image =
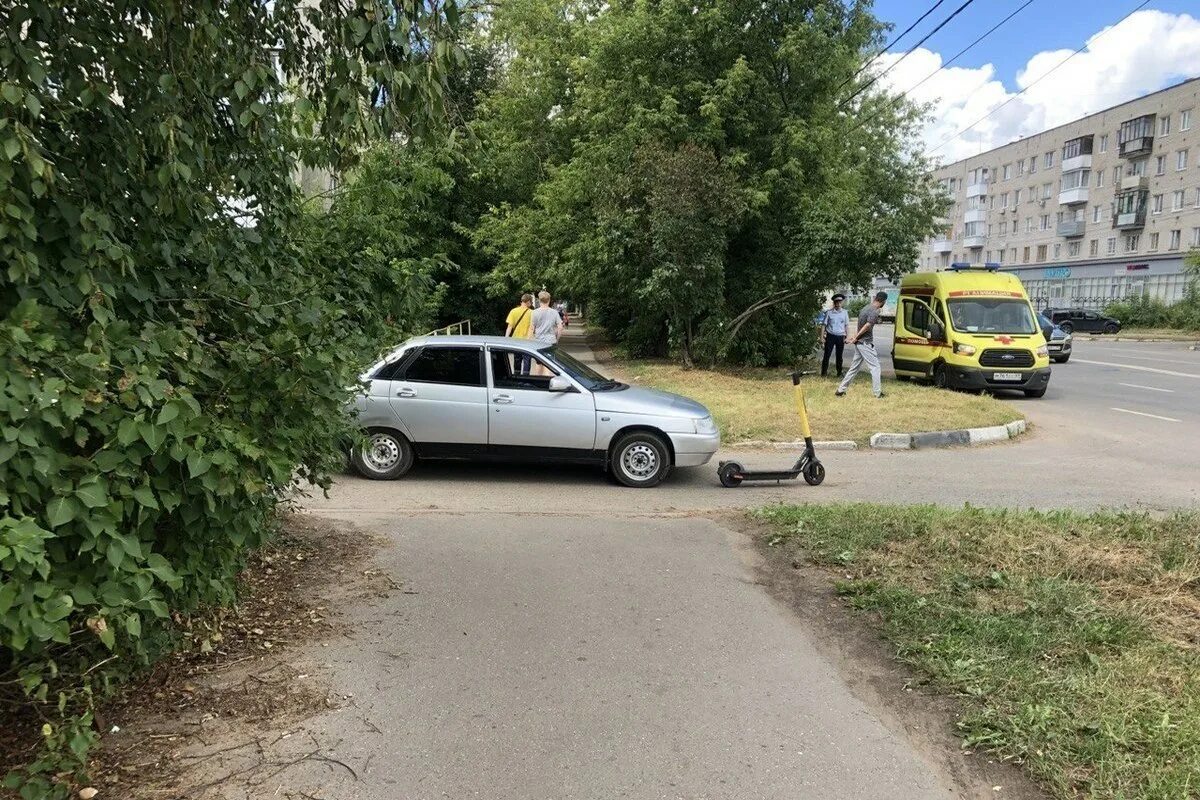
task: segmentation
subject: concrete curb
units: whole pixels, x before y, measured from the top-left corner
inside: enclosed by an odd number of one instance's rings
[[[1016,437],[1026,432],[1027,424],[1025,420],[1018,420],[1007,424],[987,427],[930,432],[908,433],[876,433],[871,436],[869,446],[873,449],[902,450],[957,446],[975,446],[1003,441]]]

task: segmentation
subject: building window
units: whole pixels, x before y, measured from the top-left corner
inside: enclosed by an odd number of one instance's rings
[[[1103,188],[1104,184],[1104,174],[1103,170],[1096,170],[1094,173],[1096,180],[1096,184],[1097,188]]]
[[[1176,250],[1180,248],[1181,238],[1181,230],[1171,230],[1169,237],[1169,249]]]
[[[1014,208],[1019,205],[1021,196],[1021,189],[1016,189],[1013,193],[1013,204]],[[1200,201],[1197,202],[1200,204]]]
[[[1192,227],[1191,246],[1193,247],[1200,247],[1200,227]]]
[[[1003,220],[1000,224],[1000,235],[1006,235],[1008,231],[1008,222]]]
[[[1157,251],[1159,244],[1159,232],[1152,232],[1149,236],[1148,251]]]
[[[1092,239],[1089,243],[1089,256],[1094,257],[1098,256],[1098,239]]]
[[[1062,224],[1064,217],[1064,212],[1060,211],[1056,213],[1056,224]]]
[[[1180,131],[1188,131],[1191,127],[1191,120],[1192,110],[1190,109],[1181,111],[1180,116]]]
[[[1016,175],[1019,177],[1024,175],[1025,169],[1025,164],[1024,159],[1021,159],[1016,162]]]
[[[1129,169],[1126,174],[1140,177],[1146,175],[1146,171],[1148,160],[1148,159],[1142,159],[1132,162]]]
[[[1114,187],[1119,185],[1122,172],[1122,168],[1119,164],[1113,168],[1113,183]]]
[[[1026,217],[1026,232],[1033,232],[1033,217]]]
[[[1107,253],[1111,255],[1116,253],[1116,243],[1117,241],[1115,237],[1109,237],[1107,240]]]
[[[1081,242],[1077,241],[1068,242],[1068,257],[1078,257],[1080,254],[1081,246]]]
[[[1009,195],[1007,191],[1001,195],[1001,209],[1007,209],[1008,207]]]
[[[1182,171],[1186,169],[1188,165],[1188,161],[1189,149],[1184,149],[1177,152],[1177,162],[1176,171]]]
[[[1166,155],[1160,155],[1156,157],[1155,165],[1156,164],[1155,174],[1158,176],[1164,175],[1166,171]]]
[[[990,238],[993,232],[993,225],[988,223],[987,228],[987,234]]]
[[[1011,177],[1011,164],[1004,164],[1002,170],[1002,180],[1008,181]]]
[[[1093,222],[1096,223],[1100,222],[1101,214],[1101,205],[1097,205],[1093,207]]]
[[[1010,261],[1015,262],[1017,258],[1017,249],[1014,247],[1010,249]]]
[[[1030,259],[1030,247],[1026,245],[1023,249],[1023,263],[1029,263]]]
[[[997,260],[1000,264],[1005,262],[1005,251],[1003,248],[997,251]]]
[[[1107,151],[1108,141],[1108,134],[1104,134],[1100,136],[1099,151],[1100,153],[1104,153]]]
[[[1029,173],[1033,174],[1037,172],[1037,156],[1031,156],[1029,160]]]
[[[1200,187],[1197,187],[1196,194],[1195,207],[1200,208]]]
[[[1053,247],[1053,256],[1056,260],[1060,258],[1061,254],[1061,243],[1055,243]]]
[[[1044,183],[1043,186],[1043,199],[1050,199],[1052,192],[1052,183]]]
[[[1151,214],[1160,214],[1163,210],[1163,194],[1155,194],[1152,199],[1152,203]]]
[[[1045,262],[1047,259],[1047,245],[1037,245],[1037,262]]]
[[[1133,233],[1125,236],[1124,248],[1124,252],[1129,253],[1134,253],[1138,251],[1140,240],[1140,234]]]
[[[1173,197],[1172,210],[1177,211],[1182,210],[1184,204],[1185,192],[1186,191],[1180,190],[1173,192]]]
[[[1045,154],[1044,159],[1044,165],[1046,169],[1052,168],[1054,164],[1054,151],[1050,151]]]
[[[1171,130],[1171,118],[1170,114],[1162,116],[1159,120],[1159,136],[1166,136],[1170,134]]]
[[[1040,230],[1044,231],[1049,229],[1049,218],[1050,220],[1049,214],[1042,214],[1040,220]]]

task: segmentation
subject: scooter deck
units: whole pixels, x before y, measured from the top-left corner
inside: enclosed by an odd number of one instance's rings
[[[747,471],[739,474],[743,481],[762,480],[781,480],[796,479],[801,474],[801,470],[791,470],[787,471]]]

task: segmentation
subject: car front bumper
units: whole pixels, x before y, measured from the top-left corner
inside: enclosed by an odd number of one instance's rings
[[[968,367],[946,364],[948,386],[959,389],[992,390],[1006,389],[1017,390],[1032,390],[1043,389],[1048,386],[1052,368],[1046,367],[1038,369],[1016,370],[1009,371],[1021,375],[1021,380],[995,380],[993,375],[1004,370],[993,368]]]
[[[675,456],[675,466],[682,467],[701,466],[708,463],[720,447],[720,433],[701,434],[669,433]]]

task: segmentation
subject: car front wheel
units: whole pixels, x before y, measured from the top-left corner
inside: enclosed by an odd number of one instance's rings
[[[350,459],[357,472],[364,477],[373,480],[390,480],[398,478],[408,472],[414,461],[413,448],[404,436],[389,430],[376,429],[369,432],[365,443],[355,448]]]
[[[671,470],[670,452],[662,438],[653,433],[638,431],[623,435],[612,448],[611,471],[617,481],[627,487],[640,488],[649,488],[659,484],[668,476]]]
[[[1104,332],[1108,334],[1116,334],[1120,328],[1116,324],[1112,323],[1107,323],[1104,327]]]
[[[1063,322],[1059,323],[1059,328],[1065,333],[1069,334],[1073,332],[1073,324],[1069,322]]]

